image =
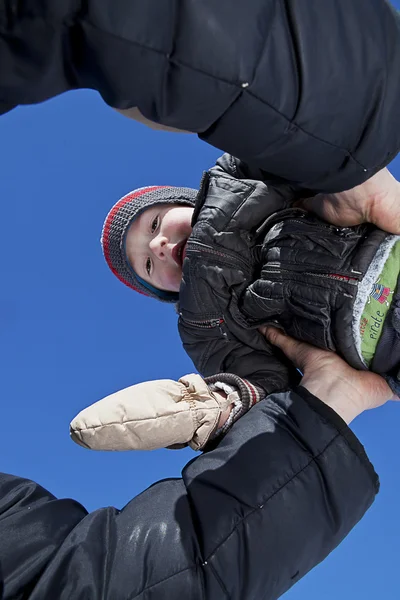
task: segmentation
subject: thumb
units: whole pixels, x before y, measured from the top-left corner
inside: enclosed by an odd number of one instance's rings
[[[288,336],[279,329],[271,326],[265,326],[260,328],[260,331],[271,344],[279,348],[296,367],[302,370],[304,367],[304,354],[311,346]]]
[[[327,197],[321,194],[317,194],[317,195],[299,200],[294,203],[293,206],[313,213],[321,218],[325,218],[326,214],[326,201]]]
[[[400,198],[400,193],[396,196],[388,198],[383,201],[375,203],[374,207],[370,211],[370,220],[379,228],[390,233],[400,235],[400,208],[399,204]]]

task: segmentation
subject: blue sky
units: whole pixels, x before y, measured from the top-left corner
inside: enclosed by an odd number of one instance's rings
[[[20,108],[0,119],[1,217],[0,256],[2,280],[0,291],[0,339],[1,391],[0,452],[2,470],[37,480],[59,497],[74,497],[90,510],[111,504],[120,507],[157,479],[179,475],[182,467],[194,455],[190,450],[131,453],[98,453],[86,451],[69,441],[68,421],[83,407],[120,388],[148,379],[177,378],[193,369],[180,345],[173,308],[134,294],[112,276],[103,260],[99,240],[103,219],[114,201],[133,188],[153,184],[197,186],[203,172],[221,154],[191,136],[153,132],[114,113],[92,92],[74,92],[35,107]],[[354,600],[399,599],[398,570],[400,529],[399,508],[400,485],[399,464],[399,405],[391,404],[360,417],[353,426],[381,477],[381,493],[372,509],[342,545],[331,556],[286,595],[289,600]],[[391,164],[391,171],[400,179],[400,159]]]

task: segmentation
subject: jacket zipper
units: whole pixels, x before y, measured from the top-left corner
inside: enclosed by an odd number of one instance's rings
[[[276,212],[271,215],[260,225],[256,231],[256,236],[260,235],[267,227],[271,229],[280,223],[290,222],[291,223],[297,223],[304,226],[304,219],[309,213],[305,209],[291,207],[286,209]],[[335,225],[323,222],[324,221],[312,222],[308,221],[308,225],[315,228],[323,228],[332,231],[342,232],[345,236],[354,232],[350,227],[339,227]]]
[[[317,227],[320,228],[320,227],[332,231],[349,230],[351,228],[345,227],[341,228],[337,226],[324,223],[325,222],[312,223],[314,222],[307,222],[307,226],[308,225],[315,228]],[[299,220],[299,218],[288,218],[287,222],[304,225],[304,221]]]
[[[309,276],[328,279],[345,282],[355,286],[358,286],[360,279],[361,278],[356,275],[360,276],[363,274],[361,272],[355,271],[352,272],[354,276],[352,277],[346,274],[336,273],[312,272],[304,272],[306,271],[297,272],[293,270],[281,269],[277,268],[265,269],[262,270],[263,273],[278,274],[278,273],[301,274]]]
[[[316,222],[312,222],[308,221],[307,225],[314,228],[321,228],[326,229],[330,231],[337,232],[339,235],[342,234],[341,237],[346,237],[353,234],[354,230],[350,227],[341,227],[321,221]],[[282,222],[288,222],[296,224],[304,225],[304,220],[300,220],[307,215],[307,211],[300,209],[302,213],[296,216],[283,219],[276,218],[277,222],[271,225],[271,229],[276,225]],[[275,216],[279,217],[279,213]]]
[[[234,255],[219,251],[220,250],[214,250],[211,246],[206,245],[199,242],[193,241],[191,243],[192,246],[198,246],[200,250],[208,253],[218,257],[219,256],[229,260],[235,268],[237,262],[241,263],[248,271],[250,267],[249,263],[237,254]]]
[[[223,330],[222,326],[226,321],[222,318],[217,318],[205,320],[192,320],[185,318],[180,312],[180,316],[183,322],[189,325],[204,329],[208,329],[219,328],[221,333],[223,337],[227,337],[227,333]]]

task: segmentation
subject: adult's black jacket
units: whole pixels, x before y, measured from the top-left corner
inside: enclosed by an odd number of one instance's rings
[[[121,511],[105,507],[90,514],[74,500],[58,500],[36,483],[0,473],[0,567],[3,590],[2,600],[262,600],[276,599],[329,554],[361,518],[373,501],[378,488],[377,477],[361,445],[339,417],[302,387],[296,391],[272,395],[255,406],[237,422],[218,447],[197,458],[184,468],[182,479],[160,481],[135,498]]]
[[[108,104],[120,108],[138,107],[145,117],[162,124],[198,133],[202,139],[270,173],[314,190],[339,191],[359,184],[388,163],[398,152],[400,145],[400,17],[386,0],[86,0],[0,0],[0,113],[20,104],[35,103],[70,89],[91,88],[98,90]]]

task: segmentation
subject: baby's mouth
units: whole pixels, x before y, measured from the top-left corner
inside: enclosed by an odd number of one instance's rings
[[[175,245],[173,249],[172,250],[172,257],[179,267],[182,267],[184,258],[185,258],[186,254],[186,249],[187,239],[184,239],[184,240]]]

